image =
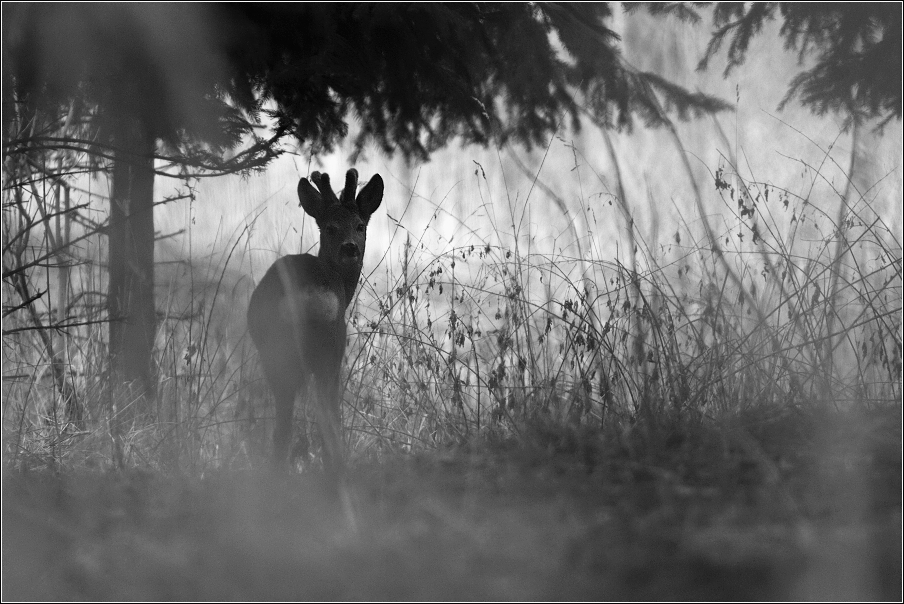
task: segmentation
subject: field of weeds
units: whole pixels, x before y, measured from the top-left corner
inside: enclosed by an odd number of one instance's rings
[[[323,483],[317,444],[282,476],[266,469],[273,409],[242,319],[250,289],[262,274],[244,254],[255,217],[214,255],[158,265],[161,296],[156,354],[158,391],[152,402],[111,386],[106,370],[102,220],[96,214],[97,195],[59,177],[78,166],[61,166],[51,181],[25,161],[11,172],[4,190],[3,599],[205,600],[210,599],[599,599],[901,599],[902,256],[899,227],[872,206],[880,181],[867,191],[823,176],[829,149],[805,164],[810,187],[783,187],[739,175],[736,158],[726,158],[695,191],[694,219],[657,228],[668,236],[650,241],[617,178],[607,193],[581,199],[568,246],[538,244],[513,221],[491,222],[491,237],[476,231],[439,251],[429,224],[421,233],[397,228],[386,257],[363,281],[350,315],[343,416],[350,470],[339,490]],[[528,211],[530,196],[493,192],[479,163],[474,173],[486,207],[507,200],[511,216]],[[607,205],[622,224],[617,255],[605,257],[595,208]],[[731,219],[710,220],[703,201],[721,206]]]

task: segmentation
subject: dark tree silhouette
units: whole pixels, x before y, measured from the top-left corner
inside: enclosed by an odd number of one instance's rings
[[[240,104],[231,103],[228,72],[211,47],[211,41],[196,29],[203,15],[198,7],[171,5],[93,5],[45,4],[3,6],[4,141],[6,155],[65,149],[83,151],[108,168],[112,178],[108,240],[109,277],[107,303],[110,320],[109,349],[112,372],[118,381],[135,382],[146,392],[153,392],[155,383],[151,362],[155,327],[153,189],[156,159],[165,159],[186,168],[226,171],[259,167],[275,154],[261,141],[253,142],[239,158],[223,161],[224,151],[236,147],[251,131]],[[54,133],[55,116],[72,113],[66,121],[85,126],[62,134]]]
[[[153,184],[155,175],[174,175],[159,165],[176,166],[179,174],[222,173],[261,168],[281,151],[279,144],[289,135],[316,153],[330,150],[349,134],[348,119],[356,121],[356,154],[372,143],[384,151],[422,159],[452,140],[482,144],[509,140],[529,145],[543,141],[568,118],[577,129],[582,110],[608,126],[630,127],[636,118],[653,125],[665,121],[665,109],[686,117],[726,108],[719,100],[683,90],[655,75],[633,71],[620,60],[617,36],[605,25],[611,11],[606,3],[574,4],[473,3],[441,4],[65,4],[3,5],[3,118],[5,155],[63,148],[87,152],[113,176],[109,232],[109,349],[115,378],[153,390],[152,349],[155,327],[153,288]],[[68,115],[80,125],[79,136],[41,131],[39,116]],[[265,125],[274,125],[269,139],[254,136]]]
[[[819,115],[831,112],[847,114],[852,120],[879,118],[881,127],[893,118],[902,119],[902,12],[900,3],[717,3],[713,10],[713,21],[716,29],[699,68],[703,68],[728,40],[726,75],[744,61],[751,39],[762,30],[764,24],[778,17],[784,20],[779,33],[784,39],[786,48],[796,50],[801,61],[810,54],[815,55],[815,65],[794,77],[780,108],[795,98]]]

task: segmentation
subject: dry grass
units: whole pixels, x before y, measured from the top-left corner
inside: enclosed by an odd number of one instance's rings
[[[367,280],[352,311],[344,411],[351,465],[347,506],[338,505],[320,484],[317,454],[297,462],[297,474],[276,477],[257,471],[265,463],[271,410],[252,349],[239,323],[251,282],[242,278],[248,231],[223,236],[222,253],[168,266],[160,282],[185,285],[162,298],[157,353],[159,395],[153,406],[134,412],[138,402],[105,378],[103,241],[87,222],[87,208],[64,209],[59,189],[43,195],[31,186],[7,187],[4,209],[4,267],[24,267],[21,280],[3,279],[7,309],[45,292],[4,320],[4,597],[14,599],[565,599],[835,599],[900,599],[902,309],[900,229],[871,210],[869,194],[850,187],[793,191],[740,176],[728,157],[698,198],[722,199],[730,219],[670,225],[668,243],[638,229],[623,191],[614,198],[625,223],[621,258],[598,258],[590,233],[575,232],[572,245],[545,249],[517,230],[435,252],[429,250],[430,224],[394,247],[402,262]],[[64,251],[51,242],[75,238],[87,236]]]

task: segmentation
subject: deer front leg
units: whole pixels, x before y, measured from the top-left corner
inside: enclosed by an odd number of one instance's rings
[[[323,443],[323,458],[324,468],[326,473],[337,478],[343,473],[345,464],[344,447],[342,436],[341,414],[340,410],[341,402],[341,385],[339,371],[330,374],[318,376],[317,383],[317,398],[314,405],[318,424]]]

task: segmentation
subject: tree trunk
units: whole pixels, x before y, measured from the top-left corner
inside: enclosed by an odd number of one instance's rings
[[[145,404],[155,396],[155,380],[152,362],[152,353],[156,323],[154,299],[154,243],[153,196],[155,139],[147,130],[132,120],[122,120],[115,131],[116,152],[112,174],[111,208],[109,230],[109,282],[108,309],[110,320],[109,346],[111,374],[114,386],[125,384],[137,390]],[[139,413],[150,410],[138,408]]]

